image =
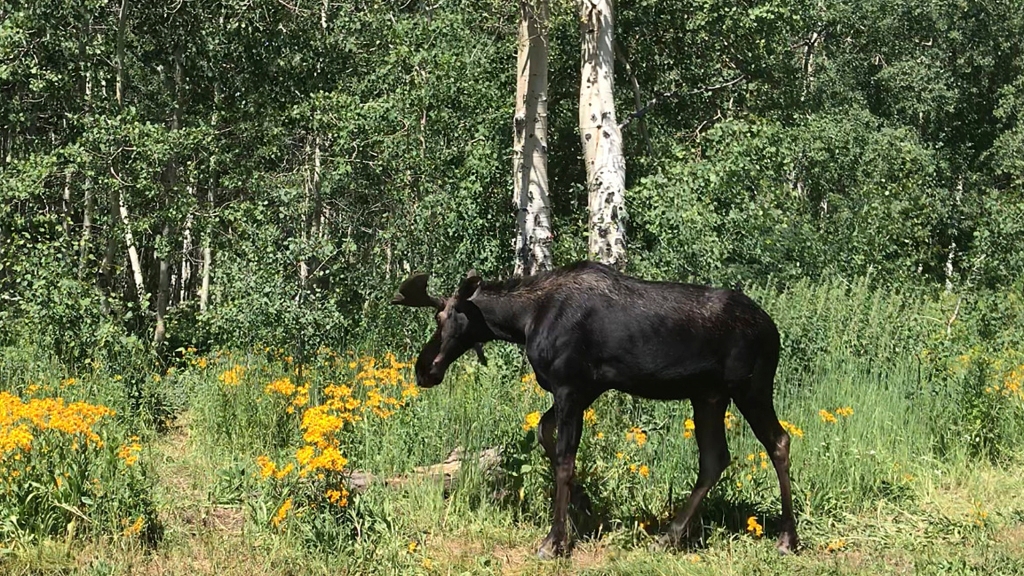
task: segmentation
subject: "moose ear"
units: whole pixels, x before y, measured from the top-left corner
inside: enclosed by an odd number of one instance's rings
[[[400,286],[397,292],[391,301],[391,304],[403,305],[413,307],[433,307],[439,310],[444,309],[444,302],[440,298],[427,294],[427,282],[430,275],[423,273],[415,273],[403,282]]]
[[[467,274],[466,278],[461,281],[457,293],[457,297],[462,300],[469,300],[474,296],[482,281],[481,277],[477,274],[475,270],[471,269]]]

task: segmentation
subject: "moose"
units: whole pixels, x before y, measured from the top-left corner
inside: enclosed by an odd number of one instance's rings
[[[500,281],[485,281],[471,269],[450,298],[427,294],[428,274],[415,273],[402,283],[391,304],[434,309],[437,327],[414,363],[417,385],[426,389],[441,383],[450,364],[471,348],[486,363],[481,344],[498,339],[522,345],[540,386],[553,395],[553,406],[541,417],[537,430],[540,443],[553,468],[555,480],[552,527],[537,552],[544,559],[567,554],[571,547],[566,522],[585,410],[604,392],[613,389],[635,396],[660,400],[692,400],[694,432],[699,451],[699,473],[693,489],[658,542],[663,547],[677,547],[687,533],[701,501],[731,462],[723,422],[730,401],[734,403],[770,456],[779,481],[782,512],[777,549],[784,554],[795,550],[798,544],[789,477],[789,437],[779,421],[773,403],[773,388],[780,350],[780,335],[771,317],[742,291],[679,283],[647,281],[631,277],[602,264],[586,261],[530,276]]]

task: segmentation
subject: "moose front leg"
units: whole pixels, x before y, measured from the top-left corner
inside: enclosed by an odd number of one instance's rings
[[[574,398],[568,397],[559,398],[556,394],[555,410],[557,421],[557,438],[553,462],[555,481],[555,492],[553,504],[553,520],[551,530],[538,549],[538,556],[543,559],[551,559],[568,553],[570,541],[567,526],[567,515],[575,468],[575,462],[582,431],[582,417],[585,406],[576,402]]]
[[[538,440],[543,449],[553,468],[557,466],[555,439],[555,428],[557,424],[557,410],[555,404],[543,414],[538,424],[537,429]]]

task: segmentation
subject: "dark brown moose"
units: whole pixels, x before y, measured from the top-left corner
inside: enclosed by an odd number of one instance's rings
[[[723,418],[730,400],[735,403],[770,456],[779,479],[782,511],[778,549],[782,552],[794,551],[798,544],[789,477],[789,437],[778,420],[773,403],[773,385],[780,352],[780,335],[771,317],[740,291],[676,283],[644,281],[627,276],[601,264],[582,262],[525,278],[488,282],[471,271],[451,297],[445,299],[427,294],[427,274],[416,274],[403,282],[391,303],[436,309],[437,328],[420,353],[415,366],[417,384],[427,389],[441,383],[450,364],[473,347],[484,361],[480,344],[497,339],[524,345],[539,384],[553,395],[553,405],[540,419],[538,437],[553,467],[556,481],[552,525],[537,554],[546,559],[567,553],[570,543],[566,520],[584,411],[604,392],[611,389],[646,398],[667,400],[690,399],[693,405],[696,441],[699,449],[699,473],[694,488],[659,542],[664,546],[677,546],[686,533],[700,502],[730,463]]]

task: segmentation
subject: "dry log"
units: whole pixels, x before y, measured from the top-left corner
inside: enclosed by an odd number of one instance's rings
[[[470,460],[462,447],[456,447],[443,462],[432,465],[416,467],[411,473],[386,479],[381,479],[368,472],[360,471],[353,471],[349,477],[349,489],[354,492],[363,491],[375,482],[382,482],[388,486],[403,486],[413,480],[423,478],[440,479],[444,482],[444,491],[449,491],[452,487],[454,481],[466,461]],[[500,449],[492,447],[484,450],[476,455],[475,460],[480,470],[486,474],[495,475],[499,472],[501,457]]]

